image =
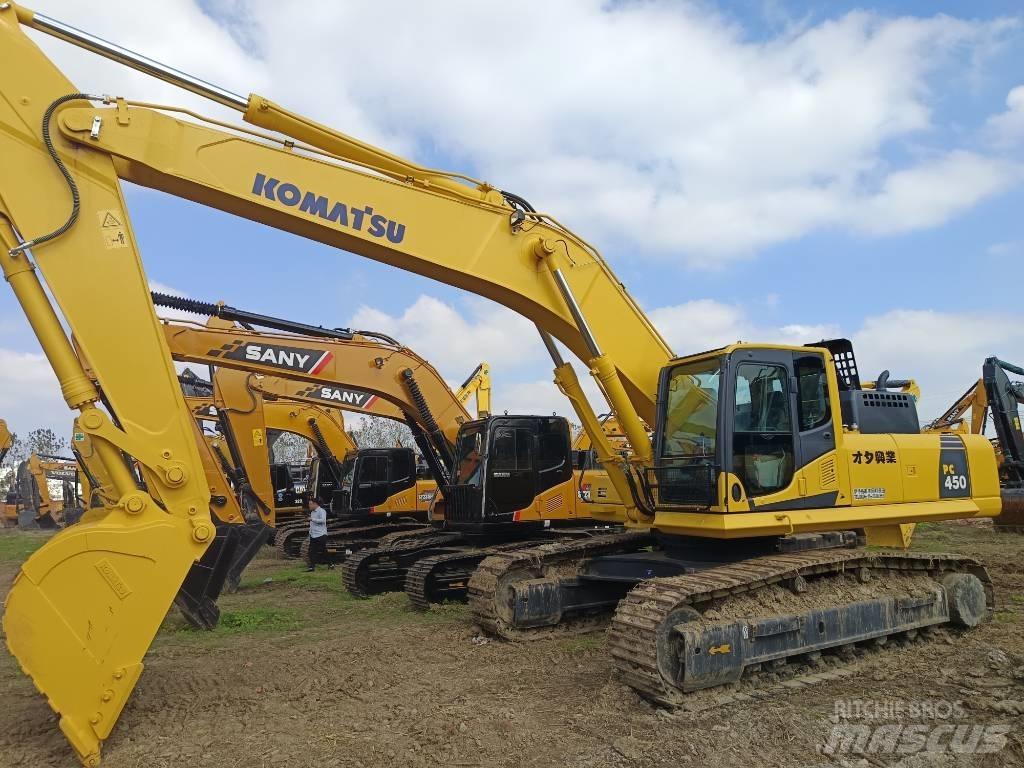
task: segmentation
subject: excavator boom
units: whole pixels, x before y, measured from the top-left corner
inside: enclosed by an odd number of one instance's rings
[[[100,749],[141,672],[143,655],[185,576],[224,552],[213,528],[198,442],[169,354],[173,344],[180,359],[267,374],[286,372],[315,386],[338,379],[348,348],[363,348],[352,385],[386,399],[389,388],[405,385],[417,405],[432,385],[453,404],[436,414],[405,412],[443,455],[450,452],[465,410],[432,368],[402,348],[315,326],[259,334],[243,329],[190,328],[157,322],[118,181],[131,181],[441,281],[498,302],[533,321],[555,366],[555,383],[569,399],[623,505],[624,522],[642,530],[607,540],[647,547],[649,526],[670,537],[756,538],[762,542],[796,532],[888,528],[909,522],[987,514],[999,504],[994,459],[985,440],[921,435],[909,394],[864,391],[840,362],[853,362],[852,348],[737,345],[679,360],[593,247],[520,197],[461,175],[422,167],[314,122],[255,94],[244,98],[13,4],[0,6],[0,158],[0,265],[56,374],[68,407],[79,411],[74,442],[91,442],[93,455],[110,480],[112,503],[56,537],[27,561],[8,597],[4,623],[9,647],[61,717],[61,728],[85,764],[98,764]],[[667,701],[691,683],[679,626],[685,607],[656,613],[694,593],[685,581],[651,580],[612,635],[633,686],[655,701]],[[22,24],[178,85],[239,112],[253,129],[227,126],[179,108],[80,93],[24,33]],[[562,614],[551,596],[575,606],[614,605],[621,596],[580,590],[579,580],[552,583],[529,571],[514,585],[527,591],[513,602],[479,597],[487,605],[526,610],[534,627]],[[587,364],[629,445],[628,457],[615,451],[557,341]],[[935,567],[958,568],[956,590],[971,592],[968,620],[978,622],[990,606],[982,580],[959,562],[943,561],[925,574],[931,594],[944,595]],[[799,429],[784,420],[793,382],[815,382],[823,410]],[[901,429],[864,430],[869,396],[906,405]],[[470,438],[459,492],[464,501],[484,498],[473,469],[491,461]],[[716,595],[755,586],[755,576],[713,578],[703,579]],[[760,445],[769,423],[778,426],[781,443],[809,454],[797,469],[788,451]],[[527,553],[493,573],[510,575],[552,553]],[[743,672],[740,655],[722,655],[718,681]],[[847,560],[819,552],[810,580]],[[914,460],[916,482],[901,479],[903,461]],[[875,628],[879,637],[907,628],[890,622]],[[797,642],[778,652],[779,659],[808,650]],[[138,484],[123,457],[133,457],[144,482]],[[844,605],[842,627],[861,624]],[[743,391],[751,402],[718,408]],[[372,343],[389,348],[365,365]],[[945,622],[937,598],[929,623]],[[814,614],[800,613],[801,626],[818,626]],[[789,577],[767,568],[764,584]],[[857,638],[836,635],[830,645],[852,644]],[[39,268],[62,316],[41,286]],[[885,562],[879,578],[901,566]],[[655,452],[675,465],[656,466]],[[893,613],[876,599],[879,616]]]

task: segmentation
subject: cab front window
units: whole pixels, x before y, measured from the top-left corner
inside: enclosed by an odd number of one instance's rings
[[[721,359],[713,359],[679,365],[671,371],[668,384],[662,457],[667,458],[698,457],[714,457],[717,439],[717,416],[721,375]]]

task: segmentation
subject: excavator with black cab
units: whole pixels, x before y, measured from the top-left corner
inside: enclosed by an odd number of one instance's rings
[[[983,435],[922,434],[906,395],[862,389],[849,344],[738,344],[698,355],[676,356],[594,246],[518,195],[463,174],[423,167],[283,108],[258,93],[243,97],[13,3],[0,3],[0,157],[0,266],[76,416],[73,442],[92,445],[91,459],[107,473],[103,506],[56,535],[24,562],[7,598],[3,622],[8,647],[60,718],[60,727],[82,762],[93,768],[142,672],[144,655],[183,582],[219,556],[219,543],[194,420],[184,403],[163,327],[155,315],[120,181],[137,183],[443,282],[503,304],[534,323],[554,365],[554,379],[586,431],[620,503],[589,507],[593,519],[628,529],[487,556],[468,581],[471,612],[485,630],[505,638],[612,625],[608,644],[621,679],[648,699],[671,706],[693,690],[731,682],[762,668],[897,637],[909,640],[939,626],[973,627],[989,617],[995,600],[985,566],[971,557],[905,551],[908,526],[924,521],[998,516],[1003,505],[995,450]],[[507,523],[543,521],[552,478],[572,469],[569,436],[546,420],[527,417],[524,440],[519,442],[518,419],[494,420],[471,436],[450,435],[453,471],[456,443],[465,442],[465,467],[439,484],[455,520],[470,529],[491,513]],[[162,79],[243,115],[243,126],[171,105],[81,93],[27,35],[26,26]],[[616,454],[560,345],[584,362],[630,443],[628,457]],[[527,506],[503,505],[498,488],[520,505],[531,487],[542,494]]]

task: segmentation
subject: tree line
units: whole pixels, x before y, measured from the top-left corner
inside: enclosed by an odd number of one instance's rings
[[[51,455],[70,456],[70,448],[67,440],[48,428],[38,428],[28,432],[24,437],[17,433],[12,433],[12,444],[0,467],[0,493],[6,494],[14,480],[17,466],[33,453]]]

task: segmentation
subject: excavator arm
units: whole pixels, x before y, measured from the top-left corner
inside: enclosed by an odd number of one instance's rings
[[[485,362],[481,362],[456,392],[456,397],[461,404],[465,405],[471,397],[475,396],[477,405],[477,418],[485,418],[491,414],[491,389],[490,366]]]
[[[343,390],[359,390],[394,404],[407,419],[412,419],[421,425],[447,466],[451,464],[451,453],[460,425],[469,420],[468,413],[437,371],[426,361],[400,345],[370,339],[354,334],[349,338],[319,338],[233,328],[216,328],[169,321],[164,323],[165,337],[175,359],[256,374],[305,382],[305,387],[294,392],[293,398],[332,404],[345,405]]]

